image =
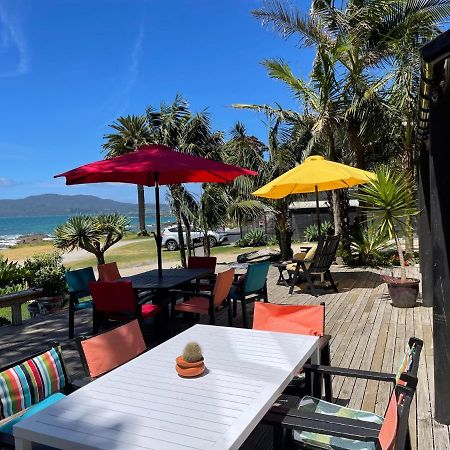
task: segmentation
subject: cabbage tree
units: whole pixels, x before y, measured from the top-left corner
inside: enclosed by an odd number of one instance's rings
[[[115,213],[95,216],[84,215],[74,216],[70,218],[64,223],[58,226],[55,230],[55,246],[60,249],[66,251],[71,251],[75,249],[83,249],[96,256],[98,264],[105,264],[104,254],[109,248],[122,239],[130,222],[127,216]]]

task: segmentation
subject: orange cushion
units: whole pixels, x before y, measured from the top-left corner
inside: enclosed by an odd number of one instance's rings
[[[192,297],[188,301],[181,303],[175,305],[175,310],[182,312],[200,313],[207,314],[209,311],[209,300],[203,297]]]
[[[320,305],[280,305],[267,303],[257,302],[254,309],[253,329],[271,331],[319,336],[323,336],[324,332],[324,307]]]

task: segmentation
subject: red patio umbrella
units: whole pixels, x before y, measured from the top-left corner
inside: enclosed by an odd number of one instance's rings
[[[66,185],[108,182],[117,182],[137,184],[148,186],[155,186],[156,220],[157,229],[155,238],[157,246],[158,266],[159,275],[162,275],[161,250],[161,240],[159,186],[163,185],[193,182],[207,182],[226,183],[242,175],[258,175],[254,171],[208,159],[179,152],[162,145],[147,145],[140,147],[137,151],[113,158],[90,163],[54,176],[56,177],[66,177]]]

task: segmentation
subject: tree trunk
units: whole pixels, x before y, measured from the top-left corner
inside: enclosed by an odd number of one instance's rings
[[[185,244],[184,235],[182,225],[181,215],[179,210],[179,206],[178,204],[176,217],[177,219],[177,223],[178,239],[179,243],[180,261],[183,268],[187,267],[186,257]]]
[[[360,125],[358,119],[353,116],[349,116],[348,121],[348,125],[347,129],[350,149],[354,155],[357,168],[361,169],[365,169],[365,161],[364,148],[361,140],[360,133]]]
[[[413,135],[413,126],[410,120],[408,120],[405,129],[405,133],[403,147],[402,165],[404,170],[408,173],[412,180],[415,180],[414,150],[412,141]],[[405,238],[405,259],[410,264],[415,264],[414,249],[414,236],[413,221],[411,216],[407,216],[405,220],[406,229]]]
[[[292,255],[290,244],[287,214],[287,202],[283,201],[278,202],[280,207],[275,211],[276,226],[278,230],[279,234],[279,244],[281,255],[282,261],[286,261],[290,259]]]
[[[207,230],[204,230],[203,240],[204,254],[205,257],[209,257],[211,253],[210,246],[209,238]]]
[[[105,264],[104,252],[99,252],[101,253],[96,253],[95,255],[97,259],[97,263],[100,264]]]
[[[182,214],[182,218],[186,231],[186,245],[188,252],[188,257],[192,257],[192,253],[191,250],[193,246],[191,236],[191,224],[190,224],[188,219],[187,218],[184,214]]]
[[[396,233],[394,235],[394,239],[396,244],[399,258],[401,274],[401,281],[404,282],[406,281],[406,274],[405,261],[402,248],[398,237]]]
[[[142,185],[137,185],[138,203],[139,230],[138,235],[143,236],[148,236],[148,231],[146,230],[145,217],[145,201],[144,186]]]

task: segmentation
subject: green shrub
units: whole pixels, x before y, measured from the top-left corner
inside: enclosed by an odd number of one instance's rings
[[[243,238],[235,242],[235,246],[240,247],[254,247],[263,246],[267,245],[267,237],[262,230],[251,230],[245,234]]]
[[[26,270],[22,267],[16,262],[8,261],[8,259],[3,259],[0,255],[0,288],[12,288],[12,286],[21,285],[25,283],[26,277]]]
[[[267,245],[279,245],[279,242],[277,236],[270,236],[267,241]]]
[[[43,289],[43,294],[47,296],[52,296],[66,293],[67,288],[65,278],[65,268],[62,263],[62,256],[57,251],[51,254],[36,255],[26,260],[24,266],[27,272],[27,280],[30,287],[41,288]]]
[[[353,239],[351,243],[351,249],[354,262],[362,265],[373,266],[381,266],[392,265],[390,262],[388,257],[383,251],[388,244],[389,239],[387,233],[379,230],[381,229],[372,223],[369,223],[367,227],[362,227],[357,235]]]
[[[318,225],[316,224],[312,224],[307,227],[304,232],[304,240],[308,242],[313,242],[318,240],[319,234],[318,229]],[[330,228],[332,228],[332,224],[329,221],[325,221],[321,223],[320,228],[321,232],[320,235],[328,234],[327,233]]]

